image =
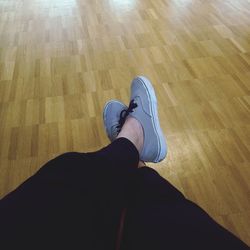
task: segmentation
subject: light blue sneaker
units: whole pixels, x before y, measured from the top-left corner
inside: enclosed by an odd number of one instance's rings
[[[130,106],[134,105],[133,111],[127,115],[136,118],[141,124],[143,129],[144,135],[144,143],[143,148],[140,154],[140,160],[147,162],[158,162],[163,160],[166,156],[167,152],[167,148],[166,141],[160,126],[157,108],[157,100],[153,86],[147,78],[142,76],[138,76],[132,81],[131,88]]]
[[[124,124],[126,117],[126,112],[128,108],[125,104],[117,100],[112,100],[108,102],[107,102],[104,108],[103,113],[103,118],[104,126],[106,130],[107,135],[111,142],[115,140],[121,129],[123,124]],[[125,119],[124,120],[124,121],[121,120]]]

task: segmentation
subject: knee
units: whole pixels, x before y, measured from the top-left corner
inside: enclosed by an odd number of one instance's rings
[[[65,174],[65,173],[69,174],[73,171],[75,171],[78,169],[84,169],[85,164],[86,166],[84,154],[82,153],[73,152],[69,152],[60,155],[46,163],[39,171],[40,172],[46,173],[48,172],[51,174]]]

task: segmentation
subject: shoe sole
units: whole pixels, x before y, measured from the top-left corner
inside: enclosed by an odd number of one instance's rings
[[[158,147],[159,150],[158,151],[157,157],[152,161],[155,162],[159,162],[163,160],[166,156],[167,152],[167,147],[164,135],[163,134],[162,129],[161,129],[158,115],[157,104],[157,100],[154,89],[150,81],[146,78],[142,76],[140,76],[136,79],[138,80],[142,83],[146,91],[148,97],[150,101],[149,100],[150,106],[150,112],[152,116],[152,122],[154,131],[157,137]]]

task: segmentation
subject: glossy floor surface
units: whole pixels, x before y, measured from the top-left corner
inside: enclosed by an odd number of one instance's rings
[[[112,98],[119,99],[128,103],[130,82],[135,75],[142,74],[148,76],[153,82],[159,101],[159,112],[164,132],[167,138],[169,149],[168,157],[162,163],[152,166],[177,187],[190,199],[196,202],[214,218],[250,245],[250,70],[250,2],[246,0],[0,0],[0,196],[2,197],[39,169],[44,162],[61,153],[68,151],[90,151],[98,149],[108,143],[102,124],[102,110],[105,102]]]

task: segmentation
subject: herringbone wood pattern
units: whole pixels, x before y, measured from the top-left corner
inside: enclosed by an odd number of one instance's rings
[[[214,218],[250,245],[250,95],[250,0],[0,0],[0,196],[2,197],[38,170],[44,162],[61,153],[68,151],[90,151],[98,149],[108,143],[102,124],[102,109],[105,102],[114,97],[128,103],[130,81],[137,74],[147,75],[153,82],[159,99],[159,111],[164,131],[168,140],[169,150],[167,159],[153,167],[182,191],[190,199],[196,202]]]

